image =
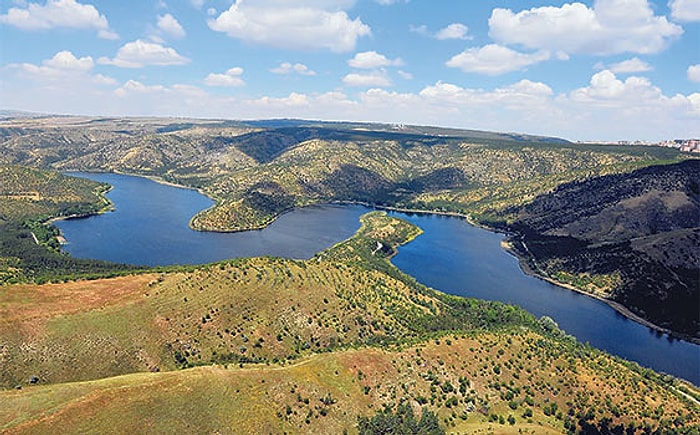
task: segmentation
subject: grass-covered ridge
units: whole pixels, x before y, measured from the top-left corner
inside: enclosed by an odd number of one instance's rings
[[[416,233],[418,229],[403,221],[375,212],[364,216],[362,229],[356,236],[308,261],[300,261],[272,258],[240,259],[197,268],[190,272],[174,272],[117,278],[111,281],[80,282],[46,286],[21,285],[0,287],[2,310],[0,335],[7,346],[4,357],[7,364],[1,368],[4,387],[9,387],[36,372],[51,383],[92,379],[138,371],[173,369],[211,363],[268,362],[290,361],[311,353],[361,345],[389,345],[406,343],[450,330],[485,330],[537,325],[535,320],[521,309],[497,303],[451,297],[423,288],[388,262],[387,254]]]
[[[661,376],[582,345],[560,332],[549,318],[537,320],[519,308],[498,303],[452,297],[421,286],[388,262],[394,251],[421,231],[414,226],[379,211],[362,216],[362,227],[355,236],[304,262],[274,258],[242,259],[198,267],[192,270],[46,285],[0,286],[0,380],[6,391],[0,391],[0,428],[11,433],[28,433],[136,430],[148,426],[153,433],[170,433],[178,429],[231,433],[251,431],[337,433],[356,430],[359,418],[402,403],[412,406],[419,417],[423,408],[435,413],[442,428],[458,431],[488,429],[498,432],[562,433],[571,428],[661,428],[690,433],[700,424],[700,409],[681,392],[696,394],[695,388]]]

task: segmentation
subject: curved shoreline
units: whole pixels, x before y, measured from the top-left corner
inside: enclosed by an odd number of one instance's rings
[[[666,328],[657,325],[650,321],[639,316],[623,305],[615,301],[587,292],[569,284],[563,283],[551,278],[532,268],[528,262],[533,258],[524,256],[519,252],[508,242],[502,244],[503,249],[518,260],[521,270],[526,274],[549,283],[595,299],[606,304],[623,316],[655,331],[669,336],[673,338],[700,345],[700,338],[698,338],[678,333]]]
[[[197,213],[190,220],[189,225],[194,231],[229,233],[261,230],[268,226],[282,215],[296,209],[316,205],[330,204],[343,205],[360,205],[370,208],[410,214],[436,215],[463,219],[470,225],[494,233],[503,234],[507,236],[515,236],[515,234],[509,233],[486,226],[475,221],[471,215],[454,212],[446,212],[404,208],[373,204],[368,202],[335,200],[324,202],[315,202],[302,206],[294,206],[284,210],[268,221],[257,226],[239,229],[223,230],[197,228],[193,225],[199,215],[217,205],[217,201],[206,194],[203,190],[167,181],[159,177],[115,171],[109,172],[95,172],[97,174],[107,174],[111,173],[146,178],[157,183],[177,188],[182,188],[196,191],[215,202],[212,206]],[[504,250],[518,259],[521,271],[528,275],[565,289],[590,297],[606,304],[626,318],[672,338],[689,342],[700,346],[700,338],[678,333],[658,325],[633,313],[630,309],[619,303],[582,290],[568,284],[560,282],[532,268],[527,262],[534,259],[524,255],[511,247],[501,245]],[[98,213],[62,217],[51,219],[48,223],[59,220],[105,213],[113,204],[103,195],[111,190],[111,186],[100,196],[110,204]]]

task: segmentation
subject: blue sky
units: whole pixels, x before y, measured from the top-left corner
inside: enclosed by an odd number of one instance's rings
[[[492,1],[488,0],[155,0],[2,0],[0,11],[0,108],[66,114],[128,116],[146,115],[236,119],[287,118],[364,121],[445,126],[558,136],[574,140],[655,140],[700,137],[700,0],[599,0],[567,3],[553,0]]]

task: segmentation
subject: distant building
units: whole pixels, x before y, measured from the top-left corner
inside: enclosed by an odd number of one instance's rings
[[[606,141],[592,142],[583,142],[579,141],[578,143],[585,144],[604,144],[608,145],[635,146],[656,146],[669,147],[678,149],[682,152],[700,153],[700,139],[675,139],[673,140],[669,140],[657,142],[635,141],[612,141],[604,142]]]

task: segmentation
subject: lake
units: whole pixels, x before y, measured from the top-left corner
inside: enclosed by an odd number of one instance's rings
[[[56,222],[68,242],[63,248],[76,257],[100,259],[139,265],[199,264],[230,258],[267,255],[301,259],[309,258],[317,252],[349,237],[359,228],[359,217],[371,209],[356,205],[330,205],[309,207],[286,213],[265,229],[238,233],[193,232],[187,225],[195,213],[212,205],[212,201],[195,191],[159,184],[145,178],[113,174],[74,173],[94,180],[106,182],[115,187],[107,195],[117,210],[100,215]],[[500,243],[504,236],[471,226],[463,219],[445,216],[391,212],[391,215],[405,219],[422,228],[425,233],[401,248],[392,263],[422,283],[448,293],[515,304],[521,306],[535,315],[552,317],[561,328],[581,341],[656,370],[669,373],[700,385],[700,346],[664,335],[628,319],[604,303],[524,274],[515,258],[502,249]]]

